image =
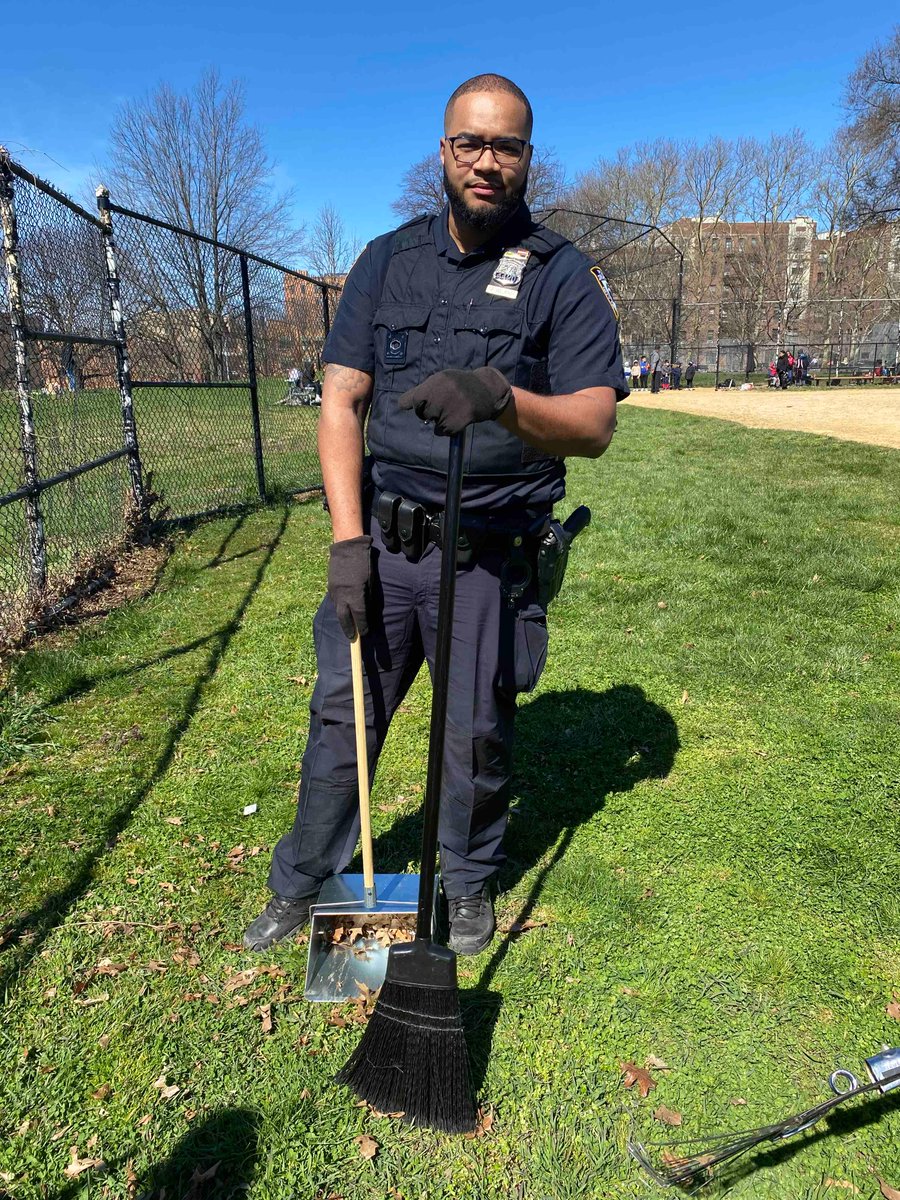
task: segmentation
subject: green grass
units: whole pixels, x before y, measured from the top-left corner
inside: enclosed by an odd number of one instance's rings
[[[153,515],[176,518],[260,502],[253,447],[249,393],[243,389],[197,389],[174,392],[168,389],[136,389],[134,403],[142,463],[148,488],[158,496]],[[125,459],[119,459],[47,490],[42,495],[49,586],[65,594],[72,571],[120,542],[125,534],[131,484]],[[122,445],[121,408],[117,390],[95,389],[49,396],[37,393],[33,396],[39,474],[43,479],[117,449]],[[318,409],[280,406],[288,385],[279,379],[260,379],[258,389],[266,491],[272,499],[318,485],[320,477],[316,446]],[[26,592],[28,535],[22,502],[0,507],[0,633],[5,623],[16,629],[19,622],[17,604]],[[23,483],[14,394],[0,391],[0,495],[18,488]]]
[[[282,947],[263,957],[287,978],[260,977],[250,1003],[238,1006],[226,980],[259,960],[232,948],[264,900],[269,851],[291,820],[314,667],[310,623],[324,584],[329,524],[317,503],[262,510],[198,527],[181,539],[153,595],[35,648],[15,664],[15,694],[47,718],[3,779],[0,833],[0,972],[6,996],[0,1100],[0,1168],[9,1197],[186,1195],[193,1170],[221,1164],[203,1196],[302,1197],[558,1200],[659,1195],[624,1154],[627,1137],[664,1138],[658,1103],[683,1113],[682,1136],[765,1123],[823,1098],[827,1073],[900,1041],[900,1026],[884,1010],[900,986],[897,826],[900,796],[900,502],[895,451],[626,407],[614,445],[601,462],[572,464],[569,501],[591,503],[594,523],[575,546],[563,595],[551,611],[551,657],[537,693],[522,700],[502,922],[529,914],[544,925],[461,963],[462,998],[481,1101],[495,1115],[488,1134],[452,1140],[365,1113],[332,1080],[360,1033],[329,1022],[329,1010],[284,999],[301,991],[306,948]],[[818,1200],[856,1194],[826,1181],[849,1181],[867,1198],[879,1195],[876,1175],[900,1188],[900,1113],[891,1097],[852,1110],[806,1136],[737,1163],[702,1194]],[[373,793],[379,867],[398,871],[415,862],[430,692],[420,678],[393,729]],[[670,1064],[647,1101],[623,1089],[619,1064],[654,1055]],[[71,1145],[108,1167],[66,1180]],[[374,1161],[363,1160],[354,1139],[367,1132],[380,1143]],[[272,1001],[274,1032],[264,1035],[258,1007]],[[153,1084],[162,1075],[181,1090],[168,1101]]]

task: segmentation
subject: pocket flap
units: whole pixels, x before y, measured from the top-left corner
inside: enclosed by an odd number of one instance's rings
[[[381,303],[376,310],[373,320],[373,324],[383,326],[391,330],[412,328],[419,329],[423,328],[427,325],[430,309],[428,305],[414,305],[395,303]]]
[[[498,304],[471,305],[458,313],[453,326],[458,330],[471,330],[486,336],[494,332],[502,332],[519,333],[522,323],[522,312],[514,307]]]

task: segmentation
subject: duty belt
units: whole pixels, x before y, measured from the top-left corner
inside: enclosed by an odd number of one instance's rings
[[[547,513],[532,516],[523,513],[510,522],[469,514],[462,517],[456,558],[460,565],[467,565],[483,547],[493,544],[505,551],[500,573],[501,590],[509,606],[515,607],[537,574],[537,600],[545,607],[558,594],[566,569],[569,545],[590,520],[590,511],[582,505],[562,526]],[[431,511],[421,504],[393,493],[375,490],[372,503],[385,548],[392,553],[402,552],[411,561],[418,561],[429,544],[443,545],[443,510]]]

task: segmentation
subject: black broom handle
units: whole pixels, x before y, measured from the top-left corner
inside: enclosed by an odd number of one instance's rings
[[[416,933],[418,939],[431,939],[439,815],[443,768],[448,689],[453,627],[457,555],[466,433],[465,429],[460,433],[453,435],[450,442],[446,498],[442,530],[442,554],[437,633],[426,789],[423,819],[423,831]]]

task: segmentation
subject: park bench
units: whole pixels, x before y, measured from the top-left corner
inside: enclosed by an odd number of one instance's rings
[[[894,384],[900,381],[900,376],[875,376],[869,372],[865,374],[841,375],[827,378],[827,386],[843,386],[849,384],[863,385],[868,384]]]

